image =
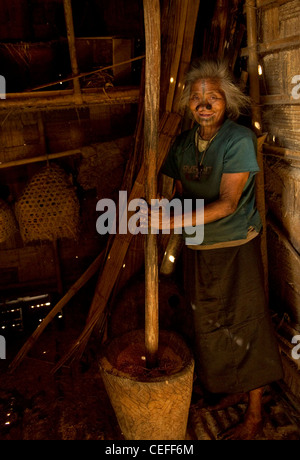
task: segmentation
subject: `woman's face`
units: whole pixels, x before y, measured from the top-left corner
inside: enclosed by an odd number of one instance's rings
[[[192,86],[190,95],[189,106],[195,120],[203,127],[218,128],[223,122],[225,117],[226,103],[225,97],[218,82],[212,79],[197,80]]]

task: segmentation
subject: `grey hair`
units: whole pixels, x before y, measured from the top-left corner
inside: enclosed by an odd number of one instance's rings
[[[216,81],[220,84],[220,89],[224,94],[226,102],[226,113],[228,118],[235,120],[241,115],[242,110],[250,106],[250,98],[246,96],[235,82],[233,77],[225,61],[209,60],[201,60],[194,62],[186,76],[185,85],[181,99],[181,107],[188,107],[189,105],[190,94],[193,84],[200,80],[209,79]]]

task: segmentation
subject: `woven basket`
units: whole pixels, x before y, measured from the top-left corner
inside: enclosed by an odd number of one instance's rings
[[[122,182],[126,166],[126,162],[128,157],[132,142],[132,137],[120,138],[110,142],[106,142],[82,148],[82,161],[79,168],[79,173],[77,178],[78,182],[84,190],[96,189],[98,199],[109,198],[117,200]]]
[[[1,200],[0,201],[0,243],[2,243],[9,239],[17,230],[17,223],[14,215],[13,212],[10,207],[5,201]]]
[[[74,188],[70,183],[67,176],[63,170],[56,165],[51,165],[43,168],[40,172],[35,175],[25,189],[23,194],[16,204],[15,211],[19,224],[21,235],[24,242],[29,242],[37,240],[55,240],[60,238],[77,239],[79,231],[79,202]]]

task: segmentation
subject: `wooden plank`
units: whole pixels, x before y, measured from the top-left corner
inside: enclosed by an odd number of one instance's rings
[[[299,160],[300,162],[300,151],[288,149],[268,144],[265,143],[263,147],[264,153],[264,154],[268,155],[269,154],[283,158],[285,158],[288,160]]]
[[[300,99],[296,99],[291,96],[290,97],[285,94],[275,94],[273,95],[269,95],[261,96],[261,101],[263,105],[300,105]]]
[[[299,0],[293,0],[290,2],[280,6],[279,10],[280,24],[280,35],[283,37],[299,34],[300,7]]]
[[[295,47],[299,47],[300,39],[300,34],[299,34],[292,36],[278,39],[273,41],[269,43],[260,43],[257,45],[258,53],[261,55],[266,54],[285,49],[289,49]],[[251,51],[249,47],[248,47],[241,49],[241,55],[242,57],[249,56],[249,52]]]
[[[257,0],[257,8],[262,8],[266,7],[279,6],[288,3],[289,3],[293,0]]]
[[[259,54],[274,53],[272,52],[278,51],[283,49],[287,49],[295,47],[299,47],[300,39],[300,34],[299,34],[291,36],[282,38],[273,41],[269,43],[260,43],[258,46],[258,50]]]
[[[261,37],[260,41],[265,43],[269,43],[280,38],[280,33],[279,10],[279,6],[272,6],[274,7],[263,10],[261,14],[261,22],[260,27],[261,33],[260,37]]]

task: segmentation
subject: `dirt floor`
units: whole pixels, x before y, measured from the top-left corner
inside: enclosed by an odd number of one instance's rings
[[[0,361],[0,440],[124,440],[101,379],[97,362],[97,345],[94,338],[89,345],[84,361],[63,367],[55,374],[50,373],[54,364],[73,342],[78,331],[72,332],[73,336],[68,333],[69,328],[58,329],[53,323],[42,335],[27,357],[13,373],[7,372],[8,364],[18,350],[24,338],[14,339],[14,345],[7,340],[8,358]],[[300,409],[279,386],[268,388],[264,404],[264,429],[256,439],[261,440],[300,440]],[[245,410],[245,404],[237,404],[224,410],[210,411],[201,407],[201,401],[191,403],[187,435],[186,440],[215,440],[219,432],[240,420]]]

